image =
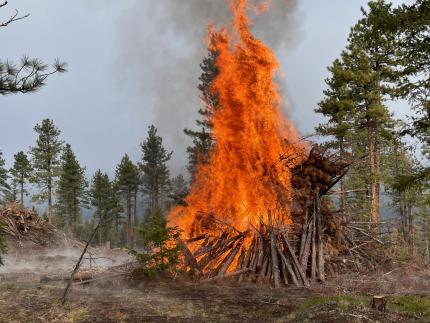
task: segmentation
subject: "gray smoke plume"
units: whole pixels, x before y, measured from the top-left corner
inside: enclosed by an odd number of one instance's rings
[[[226,0],[163,0],[151,1],[135,0],[133,5],[123,14],[120,23],[120,67],[117,71],[123,88],[130,92],[131,97],[141,98],[148,106],[139,106],[143,110],[150,110],[155,124],[169,149],[175,151],[171,167],[174,174],[183,169],[187,159],[185,149],[190,142],[183,132],[184,128],[196,127],[194,121],[198,116],[197,112],[200,106],[199,94],[196,88],[201,71],[199,65],[206,53],[206,38],[207,26],[210,22],[216,26],[227,25],[232,18]],[[296,14],[298,0],[272,0],[270,10],[254,18],[253,32],[275,51],[293,46],[300,37],[299,24]],[[138,98],[134,105],[139,105]],[[255,0],[258,4],[262,0]]]

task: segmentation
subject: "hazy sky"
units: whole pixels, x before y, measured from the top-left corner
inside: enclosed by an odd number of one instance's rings
[[[0,31],[0,59],[17,60],[24,54],[51,62],[57,57],[69,63],[69,73],[51,77],[46,87],[35,94],[0,96],[0,146],[10,167],[14,152],[26,150],[35,142],[34,125],[45,118],[51,118],[62,131],[62,139],[71,144],[82,164],[87,167],[88,176],[99,168],[112,174],[115,166],[126,152],[136,161],[140,158],[139,143],[145,139],[148,125],[153,123],[159,128],[168,149],[175,151],[170,165],[174,174],[185,173],[186,158],[185,149],[189,142],[181,129],[193,126],[199,106],[196,88],[200,62],[205,46],[206,17],[218,17],[222,12],[216,12],[225,0],[37,0],[10,0],[7,7],[0,9],[0,17],[7,17],[16,7],[23,14],[29,12],[31,16]],[[366,0],[299,0],[296,9],[293,1],[278,0],[274,3],[288,2],[288,24],[277,20],[275,11],[269,20],[256,25],[256,32],[265,37],[276,49],[286,86],[282,86],[291,117],[301,133],[311,133],[321,119],[312,112],[322,95],[327,74],[326,68],[339,54],[345,45],[349,29],[360,16],[360,7],[366,5]],[[201,4],[202,15],[196,18],[194,8]],[[206,11],[205,2],[218,3]],[[279,27],[276,35],[271,34],[271,28]]]

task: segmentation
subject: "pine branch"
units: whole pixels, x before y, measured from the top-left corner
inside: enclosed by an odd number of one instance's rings
[[[9,25],[10,23],[18,21],[26,18],[30,16],[30,14],[27,14],[23,16],[17,16],[19,15],[19,11],[16,9],[15,8],[15,12],[11,17],[10,15],[9,19],[3,22],[0,22],[0,27],[5,27]],[[0,4],[0,8],[5,6],[9,3],[6,1],[4,3]]]

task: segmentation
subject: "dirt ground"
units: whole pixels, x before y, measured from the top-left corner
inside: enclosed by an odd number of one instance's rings
[[[291,288],[276,290],[264,286],[248,285],[238,285],[233,283],[215,284],[206,284],[163,282],[130,282],[104,281],[103,283],[74,286],[65,305],[61,305],[60,300],[64,287],[64,283],[40,283],[0,282],[0,322],[7,322],[340,322],[430,322],[430,297],[415,295],[387,296],[388,308],[384,314],[370,308],[371,296],[323,293],[319,291]]]
[[[324,285],[315,284],[309,289],[288,287],[275,290],[269,286],[251,283],[243,284],[228,282],[207,284],[188,282],[151,280],[145,281],[119,277],[110,277],[86,284],[74,285],[64,306],[60,301],[66,282],[46,280],[46,276],[68,277],[79,255],[78,250],[36,250],[21,247],[15,249],[11,248],[5,259],[5,266],[0,267],[0,322],[222,322],[406,322],[430,322],[430,265],[419,263],[394,263],[371,275],[349,274],[327,281]],[[101,250],[93,250],[98,266],[106,269],[128,262],[130,258],[126,251],[118,250]],[[372,295],[386,294],[387,311],[383,313],[370,309]],[[89,267],[88,258],[83,266]]]

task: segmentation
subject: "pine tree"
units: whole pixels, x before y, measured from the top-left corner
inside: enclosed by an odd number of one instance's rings
[[[47,78],[53,74],[66,72],[67,64],[58,60],[57,59],[51,67],[44,63],[38,59],[30,59],[24,55],[19,64],[13,64],[8,60],[4,61],[0,60],[0,95],[34,92],[44,86]],[[22,16],[21,17],[16,9],[14,14],[4,21],[0,21],[0,28],[5,27],[14,22],[29,17],[29,14]],[[0,3],[0,9],[4,8],[9,3],[6,1]]]
[[[386,23],[386,19],[392,14],[391,4],[386,4],[382,1],[369,2],[369,12],[362,9],[363,17],[352,28],[348,40],[348,45],[341,55],[341,59],[334,63],[333,69],[337,69],[341,76],[335,82],[340,80],[340,84],[336,84],[336,89],[342,89],[347,93],[348,109],[353,113],[348,115],[347,123],[338,123],[344,116],[343,111],[339,111],[339,119],[335,120],[336,129],[331,129],[330,121],[326,126],[320,126],[320,131],[325,131],[332,135],[339,136],[339,129],[341,136],[343,131],[341,127],[346,125],[353,130],[351,134],[351,149],[355,156],[367,155],[367,170],[360,168],[356,168],[355,178],[348,177],[351,181],[364,184],[369,196],[368,214],[372,222],[377,222],[379,217],[381,182],[381,152],[391,139],[394,122],[385,102],[393,94],[393,90],[390,86],[397,76],[395,62],[394,34],[390,32],[383,33],[381,31]],[[338,92],[329,93],[334,87],[329,84],[331,88],[328,93],[328,97],[323,104],[331,105],[334,99],[336,109]],[[333,111],[324,111],[324,105],[320,111],[332,117]]]
[[[174,270],[179,262],[179,258],[180,252],[179,248],[176,244],[176,240],[180,235],[179,231],[177,227],[167,227],[167,220],[160,209],[158,209],[147,218],[143,226],[137,229],[141,237],[143,247],[145,252],[141,253],[133,250],[132,253],[142,265],[143,274],[156,275],[159,273],[165,273],[170,270]]]
[[[110,226],[112,222],[111,211],[112,207],[112,185],[107,174],[102,172],[101,170],[97,170],[92,179],[91,184],[90,192],[91,200],[91,205],[96,208],[95,212],[95,216],[101,223],[101,227],[99,231],[99,246],[103,243],[102,237],[109,231]]]
[[[216,65],[216,60],[218,56],[217,52],[213,51],[209,51],[208,56],[204,58],[200,66],[202,70],[202,74],[199,78],[200,83],[197,87],[201,93],[200,97],[204,106],[198,112],[201,118],[200,120],[196,120],[196,125],[202,129],[197,131],[189,129],[184,129],[185,134],[189,136],[192,140],[193,145],[188,147],[187,146],[188,160],[188,170],[192,178],[195,176],[197,165],[207,163],[209,158],[209,152],[213,147],[214,141],[211,135],[211,130],[212,126],[211,121],[211,117],[219,105],[219,101],[216,95],[213,94],[210,87],[218,74],[218,69]]]
[[[345,159],[351,152],[351,146],[350,142],[353,123],[355,104],[352,97],[352,94],[348,86],[349,73],[342,62],[337,59],[329,69],[331,76],[325,81],[328,87],[324,92],[325,98],[319,103],[319,107],[314,111],[322,114],[329,119],[325,124],[321,124],[316,128],[317,134],[331,137],[331,139],[325,142],[326,147],[336,151],[341,159]],[[340,213],[345,216],[347,205],[345,178],[342,178],[339,183],[340,189]]]
[[[139,178],[139,174],[138,167],[132,162],[127,154],[122,158],[120,165],[119,163],[116,169],[116,182],[117,188],[124,201],[126,211],[125,228],[126,235],[127,239],[127,245],[129,248],[133,247],[133,233],[132,229],[133,225],[132,210],[132,201],[135,195],[136,189],[136,185],[138,188]]]
[[[32,147],[30,151],[32,156],[32,164],[34,171],[31,182],[37,183],[41,191],[39,194],[34,196],[35,200],[48,202],[48,219],[49,223],[52,223],[53,192],[55,191],[56,179],[59,175],[59,169],[60,161],[59,157],[62,147],[62,142],[59,138],[61,132],[54,124],[52,120],[48,119],[44,119],[41,124],[37,124],[34,129],[38,136],[35,147]]]
[[[61,157],[61,165],[57,191],[57,207],[60,217],[64,218],[69,232],[75,234],[77,225],[80,220],[81,210],[80,212],[82,206],[86,206],[88,202],[86,191],[88,184],[85,177],[85,169],[81,167],[70,145],[66,144],[63,150],[63,153]]]
[[[8,183],[8,178],[9,178],[7,170],[5,167],[5,160],[2,156],[3,154],[1,150],[0,153],[0,193],[2,193],[3,197],[7,194],[7,192],[10,188],[9,184]]]
[[[30,162],[26,154],[22,151],[21,151],[14,155],[14,163],[13,168],[10,169],[10,172],[12,175],[14,183],[19,184],[20,198],[20,202],[24,207],[24,194],[26,193],[25,186],[26,182],[30,179],[32,172],[32,167]]]
[[[143,152],[142,161],[140,167],[143,173],[142,179],[143,189],[145,194],[149,195],[150,199],[150,203],[149,208],[151,213],[160,208],[162,208],[161,202],[163,197],[167,196],[170,188],[169,185],[169,170],[166,163],[169,161],[173,152],[168,153],[163,146],[161,137],[157,135],[157,130],[152,124],[149,128],[147,139],[141,144],[142,154]]]
[[[187,183],[182,175],[181,174],[171,179],[171,192],[169,196],[171,198],[171,202],[172,206],[177,205],[186,205],[185,198],[188,194],[188,187]]]
[[[415,113],[411,118],[411,122],[406,128],[405,133],[417,138],[423,143],[425,150],[424,152],[429,159],[430,135],[430,76],[429,72],[430,68],[430,50],[429,43],[430,23],[430,3],[426,0],[417,0],[410,4],[403,4],[393,12],[392,18],[385,28],[384,32],[394,32],[396,36],[396,62],[399,67],[398,73],[400,77],[396,85],[397,87],[396,97],[407,99],[411,103]]]
[[[387,173],[386,188],[392,200],[392,204],[398,211],[401,224],[400,229],[402,233],[404,242],[409,246],[410,253],[413,254],[414,250],[414,243],[415,227],[414,222],[416,209],[424,205],[423,200],[424,185],[428,184],[418,177],[420,166],[418,162],[409,152],[405,143],[401,141],[401,137],[397,135],[395,140],[389,148],[389,152],[387,160],[384,166],[385,172]]]

